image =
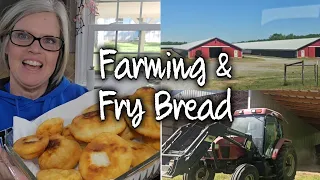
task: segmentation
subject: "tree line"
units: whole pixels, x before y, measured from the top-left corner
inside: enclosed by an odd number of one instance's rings
[[[292,33],[287,35],[279,33],[274,33],[266,39],[259,39],[255,40],[241,41],[237,43],[250,42],[266,41],[275,40],[281,40],[294,39],[311,38],[320,38],[320,34],[316,34],[300,35],[296,35],[292,34]],[[161,45],[178,45],[185,44],[188,42],[175,42],[167,41],[165,42],[161,42]]]
[[[252,40],[246,41],[242,41],[238,43],[249,42],[254,42],[263,41],[278,40],[282,40],[295,39],[312,38],[320,38],[320,34],[316,34],[300,35],[296,35],[292,34],[292,33],[287,35],[279,33],[275,33],[272,35],[268,37],[270,38],[264,39]]]
[[[167,41],[165,42],[161,42],[161,45],[180,45],[188,43],[186,42],[175,42]]]

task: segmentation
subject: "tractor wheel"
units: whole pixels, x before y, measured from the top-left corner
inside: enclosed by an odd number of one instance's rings
[[[214,173],[213,169],[210,169],[204,166],[200,166],[198,165],[193,167],[188,171],[190,172],[184,173],[183,178],[183,180],[213,180],[215,176],[215,171]]]
[[[238,166],[232,175],[231,180],[258,180],[259,178],[259,173],[256,167],[250,164],[242,164]]]
[[[293,180],[295,179],[297,164],[297,156],[294,147],[290,144],[283,144],[278,153],[277,158],[275,161],[275,169],[277,177],[276,179],[279,180]]]

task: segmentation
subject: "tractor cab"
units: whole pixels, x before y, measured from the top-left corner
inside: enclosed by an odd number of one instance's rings
[[[215,122],[208,124],[197,123],[183,125],[178,129],[171,136],[162,146],[162,176],[171,178],[183,174],[183,180],[205,179],[204,180],[214,179],[216,173],[232,174],[232,179],[250,179],[255,180],[261,177],[281,180],[286,179],[294,179],[296,172],[297,156],[291,140],[284,138],[283,132],[282,123],[285,120],[280,113],[266,108],[256,108],[252,109],[243,109],[235,111],[231,127],[220,122]]]
[[[252,136],[252,140],[261,155],[271,159],[273,148],[275,147],[275,143],[281,138],[283,138],[283,129],[281,123],[284,119],[281,114],[275,111],[265,108],[258,108],[254,109],[244,109],[235,111],[234,118],[231,128],[238,131]]]

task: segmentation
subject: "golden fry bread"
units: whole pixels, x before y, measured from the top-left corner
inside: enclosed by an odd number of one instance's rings
[[[82,180],[82,178],[80,172],[76,170],[72,169],[67,170],[57,169],[49,169],[47,170],[40,170],[37,174],[37,180]]]
[[[160,122],[156,121],[156,118],[154,104],[155,89],[150,87],[142,87],[137,90],[131,97],[130,95],[130,100],[140,99],[143,103],[143,107],[146,112],[143,116],[143,117],[141,124],[134,130],[137,132],[142,135],[156,139],[160,139],[161,134],[160,131]],[[129,126],[132,127],[131,117],[130,119],[128,116],[124,116]]]
[[[136,132],[131,128],[128,126],[126,126],[125,130],[120,133],[119,136],[126,140],[131,140],[137,138],[142,136]]]
[[[63,128],[64,120],[60,118],[52,118],[45,121],[37,127],[36,135],[40,135],[51,136],[57,134],[61,134],[63,130]]]
[[[13,150],[21,157],[28,160],[33,159],[40,156],[45,150],[49,142],[49,137],[47,136],[33,135],[29,135],[31,136],[23,137],[21,138],[16,141],[13,146]]]
[[[154,149],[152,147],[140,142],[130,141],[128,141],[132,149],[133,157],[132,161],[131,166],[134,167],[142,163],[148,159],[156,153],[157,151]]]
[[[142,88],[138,88],[133,95],[129,96],[129,97],[134,99],[137,98],[147,99],[151,97],[149,96],[154,96],[156,92],[156,91],[154,88],[150,87],[140,87]]]
[[[160,139],[154,139],[147,137],[143,136],[142,139],[142,141],[156,150],[160,150],[161,144],[160,146],[161,142],[160,144]]]
[[[100,104],[98,103],[96,104],[95,104],[89,107],[84,110],[83,110],[81,114],[86,114],[90,112],[100,111]],[[105,110],[109,110],[114,111],[114,104],[110,104],[112,105],[104,106],[105,108]]]
[[[91,106],[82,111],[81,114],[85,114],[90,112],[99,111],[100,107],[99,109],[99,104],[95,104]]]
[[[69,125],[65,127],[64,128],[62,134],[62,135],[68,139],[72,140],[76,140],[73,136],[70,130],[70,125]]]
[[[48,147],[47,148],[43,154],[39,157],[39,165],[41,170],[48,169],[71,169],[75,167],[79,161],[82,151],[82,150],[80,146],[76,141],[68,139],[63,136],[59,135],[53,135],[55,136],[51,136]]]
[[[79,170],[82,176],[86,180],[105,180],[114,179],[118,177],[129,170],[132,160],[132,150],[129,145],[128,142],[117,135],[112,133],[103,133],[93,139],[86,147],[83,151],[79,163]]]
[[[126,126],[126,122],[122,119],[122,116],[118,122],[116,119],[113,111],[107,110],[106,113],[106,119],[102,121],[101,119],[98,111],[92,112],[86,114],[80,115],[73,119],[73,120],[70,126],[70,130],[72,134],[78,141],[89,142],[101,133],[108,132],[115,134],[119,134],[120,133],[124,130]]]
[[[112,105],[103,106],[105,107],[105,111],[108,110],[113,111],[114,113],[115,109],[113,108],[115,108],[114,104],[110,104]]]
[[[87,145],[89,143],[81,141],[77,141],[82,149],[84,149]]]
[[[153,121],[156,121],[155,118],[149,116],[144,116],[142,120],[140,125],[135,129],[135,133],[136,132],[144,136],[145,136],[156,139],[160,139],[160,129],[156,122]],[[131,119],[126,116],[124,116],[126,120],[130,127],[132,127],[131,122],[132,124]]]
[[[69,125],[65,127],[62,133],[62,135],[68,139],[72,140],[77,141],[82,149],[84,149],[87,144],[86,142],[83,142],[75,139],[70,130],[70,125]]]

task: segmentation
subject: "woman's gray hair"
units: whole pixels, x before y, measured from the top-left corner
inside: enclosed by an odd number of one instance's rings
[[[0,59],[5,65],[9,70],[8,60],[6,56],[5,51],[7,45],[9,41],[8,33],[12,30],[17,22],[24,17],[36,13],[47,12],[51,12],[55,13],[59,21],[60,25],[60,37],[63,39],[64,43],[63,49],[60,52],[57,62],[56,68],[50,79],[50,83],[57,84],[59,83],[64,75],[64,71],[65,71],[69,56],[69,30],[70,24],[67,11],[64,3],[58,0],[21,0],[15,4],[9,9],[5,13],[0,21]]]

